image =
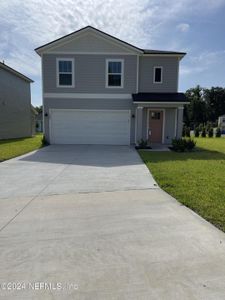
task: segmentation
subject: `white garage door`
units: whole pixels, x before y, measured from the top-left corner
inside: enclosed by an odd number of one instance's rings
[[[121,145],[130,145],[130,110],[90,110],[52,109],[50,113],[50,140],[51,144],[98,144]]]

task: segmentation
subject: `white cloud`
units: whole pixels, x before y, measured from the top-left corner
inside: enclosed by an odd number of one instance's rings
[[[194,56],[190,56],[188,63],[188,66],[186,63],[185,65],[181,65],[180,70],[180,75],[186,76],[187,75],[194,75],[197,73],[202,73],[208,71],[208,72],[212,69],[210,68],[215,68],[218,64],[222,64],[221,63],[225,57],[225,50],[220,50],[222,51],[206,51],[201,53],[201,54]]]
[[[27,1],[15,0],[0,0],[0,60],[5,59],[6,63],[24,73],[32,78],[39,80],[40,76],[40,59],[32,49],[87,25],[91,25],[118,37],[140,47],[160,48],[161,45],[164,48],[168,46],[161,37],[160,32],[163,28],[167,28],[171,22],[177,24],[183,20],[203,13],[205,14],[210,13],[220,8],[225,4],[225,0],[131,0],[47,0],[31,0]],[[171,37],[171,45],[175,46],[178,45],[179,49],[173,48],[176,50],[183,50],[181,42],[178,43],[175,35]],[[181,23],[179,29],[184,31],[188,29],[188,23]]]
[[[203,65],[208,66],[212,64],[218,63],[221,59],[221,58],[225,56],[225,50],[221,50],[219,51],[205,51],[200,54],[196,56],[192,56],[191,58],[191,62],[194,64],[205,64]]]
[[[190,25],[187,23],[181,23],[176,26],[176,27],[179,31],[184,32],[188,32],[190,28]]]
[[[71,0],[32,0],[26,1],[10,0],[1,0],[0,5],[0,24],[1,28],[0,37],[0,59],[5,59],[8,63],[31,76],[36,76],[39,71],[37,67],[40,63],[38,56],[34,53],[33,49],[39,46],[87,25],[91,25],[130,42],[134,42],[138,45],[143,43],[150,38],[145,32],[144,22],[151,16],[151,10],[145,10],[148,4],[148,0],[136,0],[130,1],[110,0],[106,1],[100,0],[79,0],[75,1]]]

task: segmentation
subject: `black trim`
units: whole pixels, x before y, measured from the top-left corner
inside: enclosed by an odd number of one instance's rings
[[[135,102],[175,102],[188,102],[186,97],[184,93],[140,93],[136,94],[132,94],[133,100]]]
[[[157,54],[155,55],[162,54],[181,55],[186,55],[186,52],[181,52],[171,51],[159,50],[143,49],[145,55],[146,54],[154,54],[152,55]]]

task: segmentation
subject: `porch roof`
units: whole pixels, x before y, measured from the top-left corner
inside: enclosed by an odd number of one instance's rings
[[[138,93],[136,94],[132,94],[133,102],[136,103],[156,103],[154,102],[161,103],[176,103],[187,104],[189,103],[184,93]]]

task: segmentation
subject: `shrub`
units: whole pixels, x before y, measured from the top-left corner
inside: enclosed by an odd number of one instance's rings
[[[206,125],[206,131],[209,132],[209,131],[213,126],[212,122],[208,121]]]
[[[42,141],[42,145],[45,146],[49,145],[49,142],[47,141],[45,136],[43,134]]]
[[[148,141],[146,140],[140,139],[142,140],[138,141],[138,146],[135,146],[136,149],[153,149],[148,145]]]
[[[177,152],[184,152],[185,150],[185,148],[186,140],[181,138],[182,139],[173,139],[172,142],[172,150],[176,151]]]
[[[172,142],[173,150],[180,152],[189,151],[190,151],[195,147],[196,143],[196,142],[191,139],[173,139]]]
[[[183,126],[182,131],[182,137],[185,137],[186,131],[186,126]]]
[[[185,139],[181,138],[179,139],[173,139],[172,142],[172,150],[176,151],[177,152],[192,151],[196,144],[196,142],[191,139]]]
[[[185,135],[186,137],[190,137],[190,127],[185,127]]]
[[[208,131],[208,137],[213,137],[213,128],[211,126]]]
[[[218,127],[216,130],[216,137],[221,137],[221,129]]]
[[[199,130],[200,132],[203,131],[204,126],[201,122],[201,124],[199,124]]]
[[[194,133],[195,137],[199,137],[200,132],[199,131],[199,127],[197,127],[194,129]]]
[[[187,139],[186,142],[186,149],[189,151],[193,150],[196,145],[196,142],[195,141],[191,139]]]
[[[205,127],[202,128],[201,137],[206,137],[206,131]]]

